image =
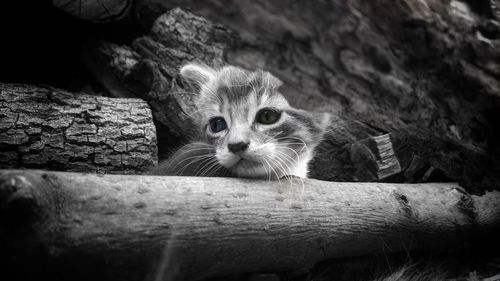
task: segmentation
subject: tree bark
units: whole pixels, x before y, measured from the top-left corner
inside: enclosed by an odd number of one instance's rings
[[[500,107],[500,25],[498,21],[498,1],[397,1],[325,1],[312,3],[287,1],[177,1],[139,0],[136,10],[147,18],[153,18],[152,14],[160,15],[174,6],[189,7],[192,12],[224,25],[239,34],[224,51],[225,62],[251,69],[266,68],[285,82],[285,93],[292,102],[306,109],[342,112],[391,134],[394,149],[401,165],[401,176],[405,176],[406,169],[420,164],[411,164],[411,160],[425,159],[425,167],[433,166],[469,188],[499,187],[500,161],[498,114]]]
[[[150,110],[146,103],[138,99],[117,99],[79,94],[73,94],[57,89],[22,85],[0,84],[0,168],[40,168],[57,170],[108,173],[139,173],[147,170],[157,164],[156,134]]]
[[[429,250],[438,251],[470,236],[500,226],[500,191],[487,192],[482,196],[470,195],[455,184],[426,184],[336,183],[313,180],[267,181],[216,178],[100,175],[24,170],[2,170],[0,174],[0,232],[3,258],[9,257],[8,265],[20,260],[24,269],[20,274],[34,274],[38,279],[54,265],[52,274],[73,280],[143,280],[148,276],[160,280],[197,280],[214,276],[248,272],[287,272],[297,274],[312,267],[316,262],[330,258],[359,256],[390,251]]]

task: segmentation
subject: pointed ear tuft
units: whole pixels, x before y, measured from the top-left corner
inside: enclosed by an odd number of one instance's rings
[[[276,90],[283,85],[283,82],[278,78],[269,72],[263,71],[262,70],[260,74],[262,77],[262,82],[266,88],[270,87],[270,90],[274,91]]]
[[[283,84],[283,83],[280,79],[275,76],[271,74],[270,74],[272,82],[273,87],[276,89],[282,86]]]
[[[190,63],[181,67],[180,72],[181,77],[188,83],[198,89],[199,89],[205,84],[215,78],[216,71],[210,67],[205,65],[192,63]]]

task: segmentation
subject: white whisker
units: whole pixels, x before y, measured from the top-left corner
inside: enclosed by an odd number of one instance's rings
[[[193,159],[195,159],[189,162],[190,163],[204,158],[211,157],[214,155],[208,154],[205,155],[198,155],[187,157],[178,162],[172,167],[170,168],[175,169],[179,166],[179,165],[188,160]],[[188,165],[190,165],[189,163]]]
[[[193,164],[198,163],[199,163],[196,167],[195,170],[201,165],[201,163],[198,162],[206,162],[204,161],[209,160],[214,156],[208,155],[206,156],[199,156],[192,160],[186,164],[180,169],[176,170],[176,174],[180,175],[189,167]]]
[[[212,165],[210,164],[216,163],[217,159],[215,158],[211,158],[203,160],[203,162],[199,164],[195,170],[195,175],[193,176],[199,176],[201,172],[202,172],[207,165]],[[204,166],[201,166],[202,165]]]
[[[307,145],[303,139],[297,137],[291,136],[286,136],[288,137],[277,138],[278,141],[282,139],[293,139],[298,140],[302,145],[303,143],[304,148],[306,149],[309,154],[310,152]]]

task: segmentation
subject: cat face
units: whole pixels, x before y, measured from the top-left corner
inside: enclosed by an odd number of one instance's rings
[[[237,177],[278,178],[287,175],[306,177],[307,171],[307,164],[311,158],[311,151],[317,144],[321,138],[323,131],[322,121],[310,113],[291,107],[287,101],[278,91],[281,81],[266,71],[249,72],[239,68],[230,66],[217,70],[204,66],[189,64],[181,68],[181,74],[185,80],[195,84],[199,90],[199,96],[197,102],[198,111],[196,123],[200,125],[201,140],[213,148],[216,161]]]

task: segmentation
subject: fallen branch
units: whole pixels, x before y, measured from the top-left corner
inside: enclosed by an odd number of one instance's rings
[[[452,183],[432,184],[339,183],[313,180],[299,180],[275,182],[222,178],[103,175],[37,171],[3,170],[0,174],[0,227],[1,255],[15,255],[9,262],[19,262],[24,270],[19,274],[33,274],[38,277],[47,271],[47,264],[57,266],[56,274],[72,280],[75,276],[88,280],[144,280],[153,273],[160,280],[195,280],[226,274],[261,271],[298,273],[312,267],[316,262],[330,258],[366,255],[386,251],[443,249],[474,234],[499,225],[500,219],[500,191],[489,192],[482,196],[469,195]],[[34,256],[39,257],[37,262],[24,263]]]

